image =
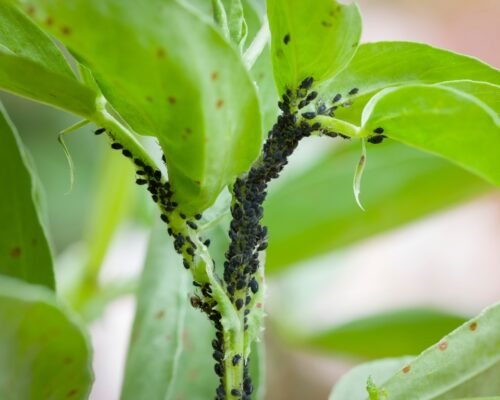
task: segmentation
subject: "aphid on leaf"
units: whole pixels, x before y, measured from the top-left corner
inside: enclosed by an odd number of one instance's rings
[[[332,100],[332,103],[335,103],[339,101],[340,99],[341,101],[342,95],[340,93],[338,94],[336,94]]]
[[[310,119],[309,120],[314,118],[316,117],[316,113],[312,112],[305,112],[301,114],[303,115],[302,116],[306,119]]]
[[[187,221],[186,223],[189,227],[193,229],[197,229],[198,227],[196,223],[192,221]]]
[[[376,136],[372,136],[366,140],[372,144],[378,144],[383,142],[383,140],[387,137],[384,135],[374,135]]]
[[[283,41],[286,46],[290,41],[291,38],[289,33],[288,33],[284,36]]]
[[[140,185],[144,185],[147,184],[147,180],[143,179],[136,179],[136,184]]]
[[[241,397],[241,391],[237,389],[232,389],[231,391],[231,395],[237,397]]]
[[[201,308],[203,302],[201,300],[198,296],[194,295],[193,294],[190,298],[190,302],[192,307],[195,308]]]
[[[384,133],[384,129],[381,127],[379,127],[375,129],[374,130],[373,132],[377,134],[381,134]]]
[[[252,292],[252,293],[256,294],[257,293],[259,289],[259,285],[257,281],[254,279],[253,279],[249,282],[249,286]]]
[[[301,82],[300,87],[300,89],[309,89],[312,85],[314,81],[314,78],[312,77],[307,77]]]
[[[131,150],[125,149],[122,152],[122,153],[125,157],[130,158],[132,157],[132,153],[129,151]]]
[[[236,300],[235,305],[237,309],[238,310],[239,310],[243,307],[244,303],[243,298],[242,300],[241,298]]]
[[[183,259],[183,265],[185,269],[189,269],[190,267],[190,266],[189,262],[185,259]]]
[[[350,95],[354,95],[358,93],[359,91],[359,89],[358,88],[354,88],[350,90],[348,94]]]
[[[95,135],[100,135],[106,131],[106,129],[104,128],[100,128],[94,131]]]
[[[193,217],[197,220],[199,220],[203,217],[202,216],[201,214],[197,214]]]
[[[241,355],[238,354],[236,355],[232,358],[232,362],[233,366],[236,366],[238,364],[241,359]]]
[[[169,223],[169,219],[167,215],[163,214],[161,214],[160,217],[163,222],[168,223]]]
[[[115,150],[119,150],[123,149],[123,145],[119,143],[115,142],[116,143],[112,143],[111,148]]]

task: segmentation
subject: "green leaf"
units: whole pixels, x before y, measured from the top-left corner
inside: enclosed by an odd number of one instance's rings
[[[10,278],[0,277],[0,319],[2,326],[0,333],[0,392],[4,400],[75,399],[87,399],[93,379],[91,368],[91,353],[88,339],[70,313],[62,307],[51,292],[39,286],[32,285]]]
[[[174,383],[177,375],[180,355],[182,348],[188,346],[183,337],[185,326],[186,311],[188,304],[188,290],[189,276],[183,267],[181,258],[174,250],[172,240],[168,237],[163,224],[158,223],[153,231],[137,296],[138,302],[129,347],[121,398],[125,400],[142,398],[155,399],[174,399]],[[210,339],[205,336],[199,340],[205,342],[210,346]],[[181,374],[190,373],[181,369]],[[215,393],[215,385],[213,390],[210,394]]]
[[[261,122],[256,91],[237,51],[222,37],[213,24],[176,1],[153,0],[137,7],[133,0],[108,0],[104,6],[101,0],[77,0],[70,3],[60,0],[25,0],[24,3],[36,6],[35,17],[40,23],[50,16],[56,21],[50,30],[66,44],[91,69],[105,96],[132,128],[141,134],[157,136],[166,155],[169,174],[178,201],[185,212],[189,214],[203,210],[212,204],[223,187],[233,181],[237,175],[245,171],[259,154],[261,143]],[[67,35],[61,32],[62,27],[68,27]],[[123,61],[123,54],[127,54],[127,62]]]
[[[442,156],[475,173],[496,185],[500,185],[500,119],[491,109],[471,95],[449,88],[427,85],[414,85],[386,89],[372,98],[363,112],[361,135],[370,135],[376,129],[383,128],[384,135],[420,149]]]
[[[452,88],[464,92],[473,96],[493,110],[496,114],[500,114],[500,86],[491,83],[465,80],[440,82],[438,85]]]
[[[375,42],[361,45],[351,62],[341,73],[318,89],[323,97],[331,98],[339,93],[344,96],[354,87],[358,88],[359,92],[349,100],[353,103],[350,107],[339,107],[336,112],[336,117],[359,125],[363,108],[372,96],[384,88],[399,85],[424,83],[428,84],[454,80],[474,80],[500,84],[500,71],[474,58],[439,49],[425,44],[406,42]]]
[[[378,145],[367,145],[368,160],[363,179],[363,202],[366,212],[362,212],[356,205],[351,187],[354,171],[359,158],[359,143],[346,144],[332,149],[322,156],[318,156],[316,161],[287,180],[284,176],[283,184],[271,189],[266,205],[265,222],[269,227],[270,244],[267,250],[266,271],[271,274],[281,271],[291,264],[341,248],[374,235],[403,225],[429,214],[472,198],[488,190],[488,185],[469,173],[443,160],[392,141],[387,141]]]
[[[49,104],[85,117],[89,117],[95,112],[95,93],[91,90],[78,82],[61,52],[48,36],[12,5],[4,1],[0,1],[0,88],[18,95]],[[46,25],[53,23],[53,20],[45,20]]]
[[[353,368],[342,377],[339,382],[335,384],[329,400],[364,400],[367,395],[366,385],[370,376],[374,382],[383,382],[392,376],[395,372],[403,367],[407,363],[412,360],[412,357],[403,357],[399,358],[378,360],[359,365]]]
[[[15,129],[8,118],[3,107],[0,102],[0,157],[2,164],[0,171],[0,179],[4,189],[0,198],[0,221],[2,221],[2,228],[0,232],[0,274],[18,278],[31,283],[43,285],[51,289],[55,287],[52,257],[46,237],[37,208],[38,200],[34,191],[34,183],[23,145]]]
[[[267,5],[269,21],[271,32],[271,43],[273,66],[275,79],[279,93],[284,93],[285,88],[297,88],[305,77],[313,77],[317,83],[330,79],[346,66],[355,53],[361,34],[361,16],[356,5],[343,5],[334,0],[318,0],[313,3],[301,0],[268,0]]]
[[[418,357],[409,363],[381,385],[391,400],[426,400],[437,399],[441,400],[454,399],[465,396],[489,396],[498,394],[500,390],[500,380],[496,379],[500,371],[500,303],[486,309],[480,314],[443,338],[439,343],[430,347]]]
[[[310,336],[298,339],[300,344],[324,352],[330,352],[370,359],[375,358],[393,357],[412,354],[417,354],[449,332],[465,322],[466,318],[443,311],[424,308],[411,309],[391,311],[365,317],[343,324]]]

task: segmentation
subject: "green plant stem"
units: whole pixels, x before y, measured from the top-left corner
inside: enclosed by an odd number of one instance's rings
[[[328,129],[329,131],[342,134],[342,135],[354,138],[360,138],[366,136],[361,134],[361,130],[358,126],[354,125],[342,120],[327,116],[323,115],[317,115],[316,117],[309,121],[309,123],[313,124],[317,122],[321,123],[322,128]]]

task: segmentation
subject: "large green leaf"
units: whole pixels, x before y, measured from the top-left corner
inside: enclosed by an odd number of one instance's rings
[[[354,171],[360,155],[359,144],[348,144],[331,150],[307,168],[293,176],[271,191],[266,204],[265,222],[269,225],[270,245],[267,251],[267,273],[275,273],[289,265],[348,245],[387,230],[392,229],[485,192],[489,187],[479,179],[445,161],[391,140],[378,145],[368,146],[368,158],[362,185],[362,199],[366,212],[361,211],[355,202],[351,187]]]
[[[497,115],[500,114],[500,86],[491,83],[466,80],[457,80],[455,81],[448,81],[439,83],[439,85],[456,89],[471,95],[475,97],[494,111]]]
[[[412,354],[418,354],[430,345],[438,340],[443,336],[465,322],[466,318],[443,311],[423,308],[397,310],[369,316],[343,324],[304,338],[298,339],[302,345],[325,352],[330,352],[364,358],[374,358],[395,357]]]
[[[22,142],[0,103],[0,157],[2,164],[0,171],[0,179],[4,188],[0,197],[0,221],[2,221],[2,228],[0,232],[0,274],[15,277],[31,283],[40,284],[52,289],[55,287],[52,259],[49,247],[37,209],[37,199],[33,187],[33,182]]]
[[[88,339],[70,313],[62,307],[51,292],[44,288],[22,282],[16,279],[0,277],[0,319],[1,323],[0,336],[0,391],[3,400],[31,400],[50,399],[54,400],[73,399],[87,399],[93,378],[91,370],[91,353]]]
[[[451,88],[428,85],[412,85],[386,89],[372,98],[363,112],[362,121],[362,134],[370,134],[376,130],[383,129],[385,135],[404,143],[446,158],[479,175],[496,185],[500,185],[500,119],[491,109],[471,95]]]
[[[357,87],[360,91],[351,99],[353,103],[350,107],[341,107],[337,109],[336,116],[356,124],[360,123],[362,110],[369,99],[381,89],[392,86],[407,84],[425,83],[429,84],[444,81],[468,79],[496,84],[500,84],[500,71],[476,59],[433,47],[425,44],[406,42],[375,42],[361,45],[349,65],[339,74],[319,89],[323,96],[330,98],[339,93],[345,96],[353,87]]]
[[[62,0],[23,0],[25,4],[35,6],[35,17],[40,23],[50,16],[55,22],[49,29],[58,37],[92,70],[106,97],[132,128],[141,134],[156,136],[166,154],[169,173],[178,201],[187,213],[195,213],[211,205],[223,187],[234,180],[235,176],[247,170],[260,151],[261,139],[261,123],[256,90],[237,52],[208,21],[177,1],[153,0],[137,6],[133,0],[77,0],[70,3]]]
[[[174,383],[177,375],[180,353],[187,344],[183,342],[183,334],[185,327],[186,310],[188,305],[188,272],[183,268],[180,256],[175,253],[172,242],[165,231],[163,223],[157,223],[158,227],[153,231],[137,296],[138,301],[127,360],[121,398],[125,400],[142,398],[155,399],[174,399]],[[210,340],[207,336],[202,339],[210,347]],[[215,387],[209,394],[215,393]],[[184,369],[182,374],[187,373]]]
[[[443,400],[454,399],[465,396],[490,396],[500,394],[500,382],[498,378],[500,371],[500,303],[488,308],[475,318],[466,323],[423,352],[419,357],[407,364],[384,383],[378,382],[379,386],[384,389],[391,400],[427,400],[436,399]]]
[[[10,3],[3,0],[0,3],[0,88],[4,90],[67,110],[86,117],[91,116],[95,110],[95,95],[93,91],[78,82],[61,52],[48,36],[31,22],[24,14],[19,11]],[[52,25],[54,20],[48,19],[44,21],[46,25]],[[33,12],[30,8],[27,12]]]
[[[343,5],[334,0],[318,0],[313,3],[301,0],[268,0],[267,5],[269,21],[271,32],[271,43],[273,66],[276,83],[280,93],[284,92],[286,88],[297,88],[305,77],[313,77],[317,83],[331,78],[343,68],[350,60],[354,54],[359,43],[361,32],[361,19],[357,5]]]

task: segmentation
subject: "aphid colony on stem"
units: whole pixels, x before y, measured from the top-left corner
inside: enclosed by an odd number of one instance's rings
[[[278,104],[282,112],[270,132],[262,150],[261,155],[247,173],[237,178],[232,187],[233,193],[233,202],[231,208],[232,219],[229,230],[230,244],[225,256],[223,279],[226,295],[234,307],[246,334],[248,327],[248,318],[254,306],[252,299],[260,290],[257,274],[260,267],[259,253],[268,247],[267,228],[261,224],[264,211],[263,206],[269,182],[278,177],[301,140],[316,131],[327,136],[348,138],[342,134],[325,129],[319,122],[310,121],[318,115],[333,116],[342,97],[339,93],[333,98],[329,107],[322,100],[317,100],[319,93],[310,90],[314,81],[312,77],[306,77],[295,91],[288,89]],[[164,181],[161,171],[154,169],[139,158],[135,158],[131,151],[114,140],[111,147],[116,150],[121,150],[124,156],[132,159],[136,167],[136,184],[147,187],[154,202],[158,204],[162,212],[160,216],[161,220],[168,225],[168,234],[173,237],[174,249],[183,257],[183,264],[186,269],[193,269],[196,265],[197,246],[192,239],[197,237],[198,226],[196,222],[202,218],[201,214],[195,214],[193,220],[178,210],[178,204],[173,199],[174,194],[169,182]],[[212,342],[215,374],[220,378],[220,383],[216,390],[216,400],[223,400],[229,397],[244,400],[249,400],[253,391],[252,381],[249,372],[249,359],[242,354],[229,354],[225,346],[225,335],[221,314],[216,308],[217,302],[213,297],[211,284],[193,281],[193,285],[199,290],[200,295],[196,294],[190,297],[191,305],[205,313],[212,322],[216,331],[216,337]],[[236,367],[242,366],[241,382],[238,387],[227,388],[225,384],[226,368]],[[368,140],[372,143],[380,143],[384,137],[382,128],[377,128]],[[316,100],[315,111],[302,111]],[[210,241],[199,238],[199,242],[208,248]],[[358,88],[353,88],[347,95],[354,95],[358,93]],[[99,128],[94,132],[99,135],[105,132],[105,128]],[[285,37],[285,42],[291,41],[289,37]],[[176,224],[172,224],[172,219],[176,219]]]

